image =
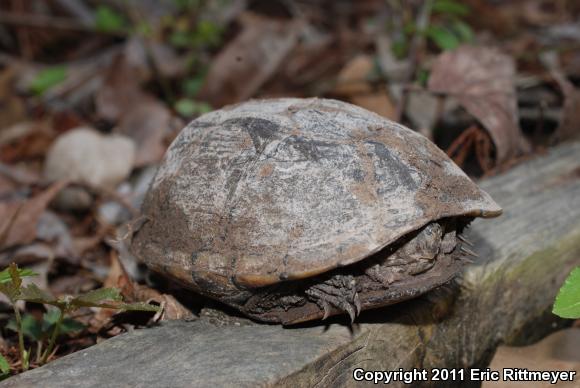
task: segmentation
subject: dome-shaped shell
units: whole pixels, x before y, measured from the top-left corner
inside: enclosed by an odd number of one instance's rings
[[[269,285],[281,281],[308,277],[359,261],[405,235],[436,219],[455,216],[495,216],[501,213],[500,207],[480,189],[434,144],[418,133],[351,104],[327,99],[289,99],[250,101],[203,115],[188,125],[172,143],[148,193],[143,209],[147,221],[133,239],[133,251],[152,268],[170,275],[197,289],[215,296],[234,295],[239,289]]]

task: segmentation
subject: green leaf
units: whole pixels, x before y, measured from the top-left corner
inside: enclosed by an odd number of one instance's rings
[[[17,268],[17,270],[19,277],[28,277],[37,276],[38,274],[27,268]],[[12,280],[10,273],[10,268],[7,268],[1,271],[0,272],[0,283],[6,283]]]
[[[90,291],[82,295],[76,297],[70,300],[70,305],[77,307],[107,307],[110,305],[115,305],[119,303],[109,303],[112,302],[121,302],[122,298],[118,289],[114,288],[101,288],[94,290]]]
[[[0,283],[0,292],[7,296],[9,300],[13,303],[16,301],[20,290],[16,286],[15,288],[14,284],[11,282],[7,283]]]
[[[190,32],[186,31],[173,31],[169,37],[169,41],[174,47],[179,48],[185,48],[191,45],[192,41],[192,38]]]
[[[18,297],[18,299],[27,301],[35,303],[48,304],[58,306],[62,303],[47,292],[39,288],[34,284],[32,283],[22,288]]]
[[[453,30],[462,42],[472,42],[474,39],[474,33],[470,26],[463,22],[458,20],[456,20],[452,25]]]
[[[437,26],[432,26],[427,29],[426,34],[440,49],[445,50],[451,50],[456,48],[460,43],[459,39],[451,32],[443,27]]]
[[[398,59],[402,59],[406,57],[408,53],[409,46],[406,37],[402,34],[398,39],[394,40],[391,46],[391,50],[394,56]]]
[[[553,313],[563,318],[567,318],[576,319],[580,318],[580,267],[576,267],[569,275],[560,289],[553,308]]]
[[[105,5],[99,5],[96,11],[95,22],[95,29],[99,31],[106,32],[118,32],[124,30],[127,23],[123,15],[119,13],[113,9]]]
[[[215,46],[219,44],[221,40],[221,28],[216,24],[207,20],[203,20],[198,22],[196,30],[194,35],[196,43],[203,45],[210,46]]]
[[[51,88],[57,85],[65,80],[66,76],[67,70],[65,66],[55,66],[53,67],[47,68],[38,72],[35,78],[31,83],[29,87],[32,92],[37,95],[41,95]]]
[[[22,327],[22,334],[31,340],[36,341],[42,341],[44,334],[42,326],[42,323],[35,319],[33,315],[29,314],[24,314],[21,319]],[[15,319],[10,319],[6,326],[6,328],[15,332],[19,332],[18,331]]]
[[[2,374],[3,375],[7,375],[10,371],[10,367],[8,362],[3,355],[0,354],[0,370]]]
[[[62,322],[59,330],[60,334],[67,334],[80,331],[85,329],[86,327],[84,324],[74,319],[70,318],[64,318]]]
[[[22,285],[22,280],[20,276],[18,267],[15,263],[11,263],[8,269],[10,274],[11,280],[15,287],[18,288]]]
[[[424,68],[421,68],[418,73],[417,76],[417,82],[423,87],[427,87],[428,80],[430,75],[429,71]]]
[[[201,0],[173,0],[174,5],[179,9],[182,11],[194,11],[201,7]]]
[[[466,16],[469,12],[469,7],[465,5],[455,1],[451,0],[437,0],[432,7],[432,11],[435,13],[446,14],[456,16]]]
[[[140,35],[146,37],[151,37],[154,31],[152,26],[150,23],[146,21],[142,21],[137,24],[133,29],[135,34]]]
[[[146,311],[159,311],[159,307],[151,305],[147,303],[123,303],[119,290],[115,288],[101,288],[72,299],[70,304],[77,307],[97,307],[121,310]]]
[[[17,300],[20,293],[20,288],[22,281],[20,275],[20,271],[15,263],[12,263],[5,271],[4,277],[8,274],[9,280],[2,283],[0,281],[0,292],[6,295],[13,304]]]
[[[211,111],[211,106],[206,103],[184,98],[177,101],[174,106],[175,110],[181,115],[186,117],[190,117],[195,115],[199,115]]]
[[[202,76],[198,76],[186,79],[183,85],[183,92],[189,97],[194,97],[198,94],[202,87],[205,80],[205,78],[202,74]]]
[[[132,303],[128,304],[124,303],[120,305],[119,306],[118,308],[123,310],[132,311],[147,311],[156,312],[160,311],[160,306],[151,305],[151,304],[143,302],[140,302],[136,303]]]
[[[58,320],[60,318],[61,312],[59,309],[52,308],[43,314],[43,320],[44,328],[45,332],[50,325],[54,325]]]
[[[54,325],[56,324],[60,317],[61,312],[57,309],[52,308],[43,315],[42,330],[44,333],[46,335],[54,330]],[[62,321],[60,325],[59,332],[62,335],[67,334],[85,329],[85,325],[78,321],[74,319],[65,317]]]

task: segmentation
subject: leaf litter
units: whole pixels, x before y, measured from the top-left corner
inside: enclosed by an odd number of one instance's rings
[[[516,93],[514,84],[515,70],[515,63],[511,57],[492,48],[482,47],[462,46],[455,50],[442,53],[435,61],[432,67],[428,87],[433,92],[451,95],[488,130],[496,148],[496,158],[498,163],[502,163],[513,157],[530,152],[530,144],[519,129]]]
[[[577,137],[580,61],[574,46],[579,38],[574,22],[580,13],[580,7],[568,4],[564,13],[559,7],[544,9],[540,1],[495,5],[471,0],[461,3],[461,13],[450,15],[438,4],[430,15],[423,2],[387,2],[379,0],[360,2],[261,2],[233,1],[220,6],[216,1],[203,7],[183,2],[130,2],[129,9],[112,0],[106,9],[81,0],[33,9],[19,7],[19,12],[44,17],[45,26],[23,25],[8,19],[0,38],[0,263],[7,265],[12,261],[35,268],[39,275],[29,293],[45,292],[57,298],[91,291],[101,286],[117,288],[129,303],[151,302],[164,308],[152,319],[138,320],[135,314],[83,308],[78,318],[88,327],[80,335],[63,338],[56,357],[157,319],[192,319],[202,306],[198,297],[160,279],[148,277],[127,251],[127,242],[117,236],[129,234],[125,223],[138,215],[139,204],[165,150],[183,125],[203,112],[250,98],[284,96],[340,98],[402,122],[431,138],[473,177],[492,173],[498,165],[508,168],[522,155],[532,156],[553,143]],[[121,173],[108,170],[100,179],[89,167],[99,167],[107,157],[95,151],[101,146],[112,151],[114,147],[94,139],[121,136],[133,144],[134,154]],[[79,156],[61,163],[59,174],[46,173],[55,145],[81,128],[89,128],[93,135],[59,149],[60,157],[77,149]],[[555,70],[538,64],[536,51],[553,50],[563,66]],[[19,307],[39,324],[48,310],[36,314],[32,303]],[[547,98],[519,85],[522,78],[532,79]],[[62,195],[85,201],[83,206],[60,206]],[[533,139],[536,127],[552,135],[550,144]],[[526,119],[533,121],[533,132],[522,123],[521,103],[526,100]],[[2,351],[14,343],[14,336],[5,332]],[[550,129],[546,119],[548,109],[557,122]],[[13,9],[3,5],[0,11],[12,16]],[[67,29],[53,20],[66,21]],[[84,165],[83,174],[72,173]],[[112,293],[109,303],[119,303]]]

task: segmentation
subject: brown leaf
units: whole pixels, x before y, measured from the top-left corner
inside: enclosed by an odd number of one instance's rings
[[[338,74],[336,86],[333,92],[345,96],[368,93],[372,92],[372,85],[369,85],[368,78],[374,67],[373,59],[367,55],[358,55],[347,63]]]
[[[108,69],[103,86],[99,89],[95,97],[95,105],[97,116],[103,119],[111,121],[117,121],[121,116],[125,112],[137,102],[144,94],[140,86],[140,80],[136,74],[136,68],[128,63],[128,62],[123,52],[117,55]]]
[[[350,99],[352,103],[389,119],[394,120],[396,116],[396,109],[391,100],[388,94],[385,90],[377,90],[376,92],[368,94],[363,94],[355,95]]]
[[[56,134],[48,120],[38,120],[18,123],[0,132],[0,160],[6,163],[14,164],[19,161],[44,157],[48,149],[55,138]]]
[[[115,132],[128,136],[134,140],[136,145],[136,153],[135,166],[138,167],[157,162],[161,159],[165,151],[166,146],[164,141],[171,127],[171,122],[173,117],[171,111],[160,102],[152,98],[142,98],[134,103],[125,113],[121,115],[119,123],[115,130]]]
[[[346,64],[337,77],[337,82],[333,92],[343,97],[352,103],[390,119],[394,119],[396,114],[396,110],[386,90],[374,87],[369,80],[369,78],[375,66],[372,58],[367,55],[358,55]]]
[[[66,186],[67,182],[60,181],[55,183],[44,191],[34,197],[24,201],[15,201],[0,203],[0,235],[5,235],[3,241],[0,241],[0,248],[8,247],[13,245],[31,243],[36,237],[36,229],[39,218],[50,202],[60,190]]]
[[[8,194],[17,188],[18,186],[14,181],[8,178],[4,175],[0,173],[0,196]]]
[[[115,132],[126,135],[133,139],[136,145],[136,155],[135,166],[138,167],[157,162],[161,159],[166,147],[164,143],[165,137],[170,129],[173,116],[170,110],[154,96],[144,91],[140,85],[146,69],[145,64],[140,62],[136,57],[144,57],[145,53],[136,53],[144,50],[143,42],[133,40],[122,53],[118,54],[108,70],[104,85],[97,93],[95,101],[98,117],[118,123]]]
[[[107,278],[103,287],[112,287],[120,289],[125,302],[132,303],[150,301],[154,301],[161,305],[163,309],[161,319],[165,320],[191,318],[193,315],[190,310],[185,307],[171,295],[161,293],[149,287],[135,283],[128,275],[114,250],[111,254],[111,267]],[[100,310],[94,318],[102,322],[107,318],[113,315],[115,312]]]
[[[213,61],[200,94],[200,98],[215,106],[219,106],[244,100],[253,96],[262,85],[272,77],[297,42],[299,24],[295,22],[286,22],[267,18],[245,12],[242,16],[243,31],[221,51]]]
[[[5,177],[15,183],[25,185],[31,185],[39,183],[40,178],[39,174],[35,172],[19,166],[6,165],[6,164],[0,162],[0,178]]]
[[[12,66],[7,68],[0,73],[0,106],[2,107],[0,110],[0,130],[10,126],[26,119],[27,115],[23,99],[18,96],[14,91],[13,81],[14,81],[16,69]]]
[[[495,145],[497,162],[501,163],[519,154],[528,152],[530,148],[528,141],[524,138],[520,130],[518,122],[516,94],[514,84],[515,68],[514,59],[492,48],[467,46],[463,46],[453,51],[445,52],[438,57],[433,65],[429,81],[429,89],[434,92],[453,95],[466,110],[481,122],[490,133]]]

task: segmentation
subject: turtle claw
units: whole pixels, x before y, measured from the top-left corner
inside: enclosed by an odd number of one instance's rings
[[[359,296],[358,292],[356,292],[353,299],[354,304],[356,311],[356,316],[360,315],[361,311],[362,311],[362,307]]]
[[[460,250],[465,253],[471,256],[475,257],[479,257],[478,254],[477,254],[470,249],[466,247],[462,246],[461,246]]]
[[[325,320],[330,316],[331,312],[331,308],[329,304],[326,301],[322,300],[321,302],[324,312],[324,314],[322,320]]]
[[[350,318],[351,322],[351,324],[354,323],[355,317],[356,319],[357,314],[355,310],[351,304],[347,302],[345,302],[341,304],[341,308],[346,312],[347,312]]]
[[[474,244],[470,241],[464,236],[460,234],[459,233],[457,237],[463,242],[470,247],[474,247]]]
[[[353,324],[355,319],[359,316],[362,309],[362,307],[358,293],[358,292],[355,291],[352,301],[348,301],[344,300],[340,307],[346,312],[347,312],[350,318],[351,322],[351,324]]]

